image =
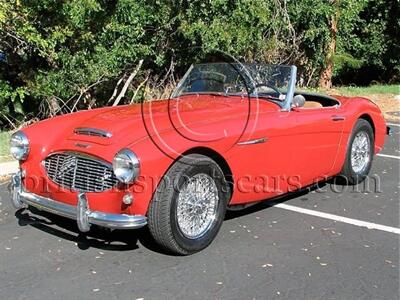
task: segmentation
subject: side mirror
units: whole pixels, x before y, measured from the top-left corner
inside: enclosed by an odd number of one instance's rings
[[[299,94],[299,95],[294,96],[292,100],[292,107],[296,108],[301,107],[303,107],[305,103],[305,101],[306,101],[304,96]]]

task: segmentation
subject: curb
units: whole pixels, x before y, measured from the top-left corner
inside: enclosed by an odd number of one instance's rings
[[[12,174],[17,172],[18,171],[19,165],[18,161],[12,161],[10,162],[0,163],[0,176],[3,176]]]

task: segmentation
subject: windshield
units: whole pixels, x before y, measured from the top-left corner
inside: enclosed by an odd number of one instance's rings
[[[283,103],[287,100],[287,95],[293,93],[294,85],[295,68],[291,66],[270,65],[256,64],[224,63],[208,63],[206,64],[200,64],[192,65],[182,79],[175,90],[172,95],[173,98],[193,94],[203,94],[234,95],[264,98]]]

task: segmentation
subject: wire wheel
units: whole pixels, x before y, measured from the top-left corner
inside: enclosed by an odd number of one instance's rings
[[[356,135],[353,141],[351,149],[351,164],[352,168],[355,173],[362,173],[367,167],[369,163],[370,159],[370,154],[371,148],[369,135],[364,131],[359,131]]]
[[[215,182],[208,174],[200,173],[189,178],[187,183],[182,188],[179,193],[176,212],[177,216],[177,221],[179,228],[184,236],[190,239],[197,239],[203,236],[211,227],[216,217],[219,199],[218,194],[218,190]]]

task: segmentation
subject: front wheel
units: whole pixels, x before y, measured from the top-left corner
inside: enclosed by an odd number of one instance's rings
[[[230,195],[230,189],[220,167],[211,159],[203,155],[193,154],[182,158],[173,165],[164,177],[157,189],[149,208],[148,223],[150,231],[154,239],[164,248],[176,254],[187,255],[202,250],[210,244],[218,233],[225,215],[227,203]]]
[[[340,175],[344,177],[348,183],[353,185],[363,182],[368,175],[372,164],[374,150],[374,137],[373,130],[369,122],[363,119],[359,119],[353,129],[347,151],[346,159]]]

